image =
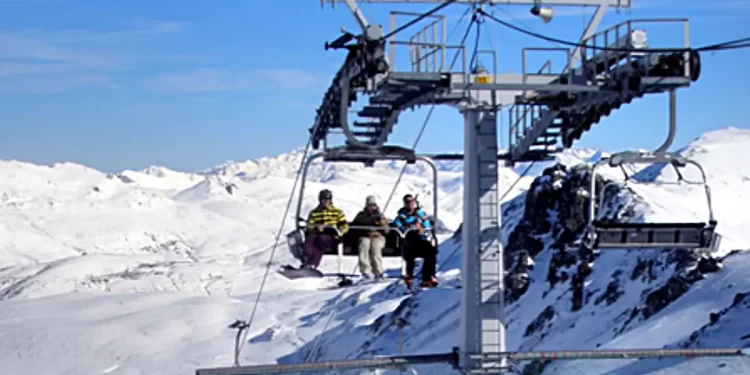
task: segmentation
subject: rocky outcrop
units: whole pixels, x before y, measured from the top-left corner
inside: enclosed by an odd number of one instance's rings
[[[701,336],[705,334],[707,330],[714,326],[724,317],[734,310],[741,310],[741,316],[745,315],[746,311],[750,310],[750,292],[736,293],[731,305],[717,312],[709,313],[709,323],[692,333],[690,337],[678,345],[678,347],[687,348],[695,346],[699,343]],[[750,339],[750,333],[741,332],[742,336],[739,337],[740,340],[746,340]]]
[[[506,245],[507,263],[511,272],[506,283],[509,287],[508,297],[512,302],[522,296],[529,285],[517,282],[527,271],[521,264],[525,256],[533,259],[547,247],[553,252],[546,280],[552,289],[558,282],[566,282],[573,277],[574,285],[582,285],[586,273],[587,266],[583,266],[579,269],[571,268],[577,265],[581,255],[591,258],[592,254],[582,254],[577,249],[571,250],[570,245],[579,241],[584,231],[588,218],[589,191],[591,174],[589,166],[583,165],[569,168],[561,164],[557,164],[544,170],[541,176],[534,180],[525,197],[525,205],[523,217],[510,234]],[[598,177],[594,187],[600,192],[605,181]],[[607,194],[617,194],[616,189],[608,189]],[[586,259],[586,264],[594,259]]]
[[[589,302],[604,307],[612,305],[624,294],[624,283],[638,279],[647,285],[658,282],[660,283],[643,291],[641,303],[627,311],[628,316],[618,331],[623,332],[634,320],[647,319],[663,309],[686,292],[692,284],[704,278],[705,274],[718,271],[721,267],[720,260],[690,252],[665,250],[661,252],[649,252],[649,256],[639,257],[633,269],[601,270],[597,272],[611,272],[610,281],[594,290],[586,290],[586,280],[594,271],[598,252],[580,245],[589,216],[589,208],[591,174],[590,167],[583,165],[569,167],[558,164],[547,169],[534,181],[525,197],[524,215],[509,235],[506,247],[506,264],[509,271],[506,277],[506,298],[510,304],[521,298],[528,289],[531,282],[528,273],[534,263],[534,259],[545,251],[550,252],[545,281],[548,285],[548,292],[559,285],[569,282],[570,310],[574,312],[579,310]],[[598,175],[594,185],[598,197],[604,193],[603,208],[596,201],[595,212],[599,220],[632,221],[635,216],[638,199],[632,191],[624,191],[621,185],[610,184]],[[549,305],[527,329],[527,335],[540,331],[556,316],[555,307]]]

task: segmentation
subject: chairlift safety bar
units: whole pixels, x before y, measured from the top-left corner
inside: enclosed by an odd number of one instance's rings
[[[371,226],[351,226],[350,224],[349,229],[370,230],[384,230],[393,231],[397,233],[401,239],[404,239],[409,233],[415,231],[419,230],[416,228],[409,228],[405,231],[401,231],[400,229],[396,228],[389,227]],[[343,274],[343,259],[344,255],[343,250],[343,243],[339,243],[337,246],[337,266],[339,274]],[[328,229],[334,230],[339,238],[342,238],[342,234],[340,230],[336,227],[331,225],[324,225],[323,228]],[[428,228],[422,229],[426,232],[431,232],[434,238],[436,231],[432,228]]]

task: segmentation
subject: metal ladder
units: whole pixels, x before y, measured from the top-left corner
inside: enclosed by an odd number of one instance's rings
[[[552,147],[558,140],[562,142],[562,148],[568,148],[595,124],[622,106],[649,93],[657,93],[680,87],[686,87],[700,75],[700,61],[698,57],[686,52],[666,52],[649,50],[644,30],[636,28],[637,24],[650,23],[661,24],[668,23],[686,23],[680,19],[660,19],[656,20],[629,20],[594,34],[582,41],[581,64],[576,69],[569,66],[573,55],[568,57],[568,69],[562,71],[551,83],[583,85],[600,88],[595,91],[570,93],[566,95],[551,95],[543,93],[526,93],[517,97],[515,105],[510,108],[509,125],[509,140],[511,146],[520,141],[533,146],[532,150],[545,150],[556,153]],[[685,47],[689,46],[687,28],[685,24]],[[525,65],[525,53],[533,49],[524,49],[524,75],[528,75]],[[549,69],[546,64],[535,74],[540,74],[545,67]],[[599,47],[609,47],[600,51]]]
[[[464,286],[467,290],[467,295],[462,296],[465,309],[476,309],[468,315],[480,322],[464,322],[470,327],[477,327],[473,333],[461,339],[471,343],[466,348],[472,361],[477,362],[472,366],[479,372],[486,371],[494,374],[501,368],[507,367],[507,361],[491,354],[506,351],[505,334],[505,308],[503,262],[500,239],[501,208],[499,203],[498,178],[497,142],[489,142],[497,139],[497,114],[490,110],[470,109],[465,119],[467,127],[475,123],[476,129],[466,129],[467,153],[465,157],[474,159],[468,162],[469,172],[479,176],[478,182],[467,185],[464,195],[469,199],[478,201],[476,205],[464,212],[464,228],[475,228],[476,233],[465,233],[462,261],[468,270],[473,270],[473,274],[464,276]]]
[[[369,103],[356,113],[359,118],[352,123],[353,134],[359,142],[369,145],[377,145],[380,138],[389,136],[398,118],[398,114],[402,109],[412,107],[419,104],[419,99],[425,95],[434,92],[434,87],[427,87],[419,86],[419,82],[403,78],[397,80],[391,79],[386,75],[377,88],[378,93],[369,98]],[[455,52],[463,55],[463,62],[459,72],[466,76],[466,54],[463,46],[447,46],[446,15],[431,15],[426,21],[412,36],[405,40],[396,40],[394,35],[388,41],[390,73],[396,71],[395,62],[395,46],[403,46],[408,48],[410,72],[415,73],[433,73],[437,76],[441,73],[448,72],[449,67],[446,62],[449,52]],[[400,11],[391,11],[391,33],[396,29],[396,16],[419,17],[420,13]],[[435,77],[437,83],[440,77]]]
[[[545,154],[559,152],[561,148],[558,146],[568,119],[567,117],[562,117],[550,116],[552,109],[546,106],[542,106],[534,104],[518,103],[510,107],[509,112],[509,138],[510,144],[515,144],[518,140],[528,137],[533,137],[534,139],[532,146],[527,156],[532,159],[534,153]],[[534,129],[540,127],[542,119],[544,119],[546,126],[541,134],[534,133]]]

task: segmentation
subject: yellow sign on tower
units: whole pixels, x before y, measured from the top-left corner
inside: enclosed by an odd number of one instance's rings
[[[486,75],[478,75],[474,77],[474,83],[483,84],[489,84],[490,82],[490,77]]]

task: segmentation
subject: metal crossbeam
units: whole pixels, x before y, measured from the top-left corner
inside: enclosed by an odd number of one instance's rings
[[[440,354],[433,354],[364,359],[357,359],[306,363],[286,364],[276,364],[244,366],[202,369],[196,371],[195,375],[253,375],[276,374],[284,374],[301,372],[330,371],[339,371],[353,369],[396,368],[403,368],[412,365],[437,364],[451,364],[455,363],[456,353],[442,353]]]
[[[624,349],[580,350],[552,351],[522,352],[492,353],[486,356],[498,358],[503,357],[513,361],[538,360],[588,360],[611,359],[633,359],[666,358],[685,357],[689,358],[704,357],[733,357],[746,356],[750,355],[746,349],[732,348],[686,348],[684,349]]]
[[[200,369],[196,370],[195,375],[251,375],[282,374],[298,372],[311,372],[329,370],[365,369],[384,368],[401,368],[417,365],[444,364],[455,366],[457,359],[457,350],[450,353],[445,353],[365,359],[358,359],[292,364],[276,364],[241,366]],[[527,352],[500,352],[486,353],[482,355],[469,355],[473,358],[506,359],[512,361],[543,360],[591,360],[614,359],[682,358],[715,357],[745,357],[749,355],[748,349],[728,348],[687,348],[685,349],[622,349],[600,350],[549,351]]]
[[[612,109],[648,93],[658,93],[691,85],[700,69],[690,66],[700,59],[690,56],[649,50],[646,43],[639,43],[637,52],[598,52],[598,47],[621,48],[633,42],[632,33],[638,32],[638,41],[645,42],[645,30],[632,28],[643,23],[684,23],[685,48],[689,46],[687,22],[683,19],[635,20],[621,23],[597,33],[597,29],[604,15],[610,7],[630,7],[630,0],[559,0],[531,1],[525,0],[467,1],[452,1],[465,4],[476,3],[499,5],[567,5],[592,6],[596,9],[575,48],[555,48],[566,53],[567,61],[560,73],[528,73],[526,51],[543,51],[551,48],[523,48],[523,74],[498,74],[495,51],[476,51],[491,55],[493,72],[469,72],[465,47],[448,45],[446,41],[444,16],[430,14],[424,28],[413,21],[406,24],[422,28],[409,40],[395,40],[395,30],[402,30],[406,26],[396,27],[394,15],[412,15],[407,12],[392,12],[390,33],[387,40],[377,36],[385,34],[375,26],[367,24],[361,9],[354,0],[329,1],[329,3],[345,2],[353,16],[362,27],[363,35],[348,38],[357,42],[347,45],[349,55],[331,84],[319,109],[315,124],[311,129],[314,149],[318,148],[331,129],[341,129],[350,145],[378,148],[385,144],[400,114],[405,110],[429,104],[462,106],[468,101],[481,105],[497,105],[499,110],[511,104],[544,108],[536,118],[527,110],[509,126],[511,163],[528,160],[531,151],[553,154],[561,150],[554,145],[561,140],[564,147],[568,147],[602,117],[608,116]],[[356,132],[349,128],[348,108],[361,93],[370,94],[370,104],[358,114],[369,121],[355,123]],[[412,71],[396,71],[396,57],[393,49],[398,46],[409,46]],[[456,52],[456,57],[463,56],[462,68],[456,71],[436,62],[445,60],[447,52]],[[448,3],[436,0],[374,0],[363,2],[384,3]],[[562,118],[568,125],[553,137],[545,135]],[[481,16],[494,18],[480,10],[476,10]],[[551,71],[551,59],[544,66]],[[543,150],[535,147],[545,145]]]

